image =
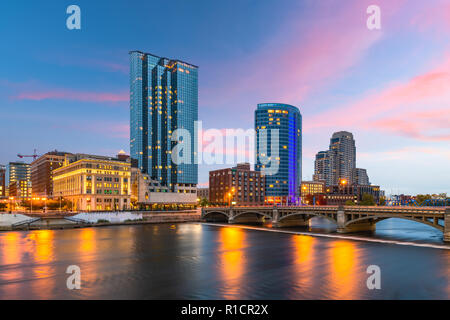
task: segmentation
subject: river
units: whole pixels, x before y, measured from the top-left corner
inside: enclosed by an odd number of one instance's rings
[[[117,226],[79,229],[0,232],[0,299],[450,299],[450,246],[442,245],[440,231],[418,223],[392,219],[380,222],[374,235],[358,235],[362,240],[337,238],[326,221],[318,219],[310,229],[288,229],[289,232],[321,231],[324,237],[249,229],[236,226],[222,226],[194,223]],[[66,272],[69,265],[79,266],[81,273],[81,290],[69,290],[65,282],[69,276]],[[379,266],[381,273],[381,289],[368,290],[366,282],[369,275],[366,271],[369,265]],[[419,245],[404,243],[413,240]]]

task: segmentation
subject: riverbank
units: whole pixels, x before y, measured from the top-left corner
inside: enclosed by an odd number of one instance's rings
[[[0,231],[38,230],[46,230],[69,229],[77,228],[100,227],[107,226],[130,225],[147,224],[170,223],[201,222],[201,215],[200,211],[193,210],[180,212],[176,211],[170,212],[139,212],[142,218],[135,220],[129,220],[117,222],[112,222],[103,220],[95,222],[90,222],[73,220],[73,214],[69,215],[47,215],[43,214],[35,215],[28,215],[29,219],[28,223],[23,219],[20,225],[16,225],[12,224],[8,225],[0,225]]]

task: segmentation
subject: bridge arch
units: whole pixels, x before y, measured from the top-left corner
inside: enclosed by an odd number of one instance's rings
[[[255,215],[267,218],[271,220],[272,218],[273,217],[269,214],[265,212],[263,212],[248,210],[250,211],[240,211],[236,214],[233,216],[233,220],[234,219],[250,214],[255,214]]]
[[[307,215],[307,219],[305,220],[309,220],[313,218],[313,217],[317,217],[324,218],[330,221],[335,224],[337,224],[337,222],[335,219],[324,214],[313,212],[307,212],[309,213],[301,212],[295,212],[283,216],[279,218],[279,220],[280,222],[289,218],[302,217],[300,216],[306,217]]]
[[[216,211],[208,211],[201,217],[207,221],[214,222],[227,222],[229,218],[229,216],[227,212],[225,211],[218,210]]]
[[[348,221],[345,223],[345,227],[347,227],[357,223],[366,221],[371,220],[376,224],[379,222],[392,218],[407,220],[412,221],[419,223],[424,224],[437,229],[443,232],[445,227],[438,224],[437,225],[427,220],[418,219],[410,218],[412,217],[392,216],[381,216],[377,217],[371,216],[366,216],[368,217],[363,217],[355,219]]]

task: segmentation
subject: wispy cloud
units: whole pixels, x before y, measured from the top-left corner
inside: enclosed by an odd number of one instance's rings
[[[48,100],[68,100],[86,102],[109,102],[113,103],[129,101],[129,93],[127,92],[116,93],[108,92],[99,92],[81,91],[66,89],[48,89],[50,90],[32,91],[21,92],[16,95],[10,97],[15,100],[31,100],[35,101]]]
[[[305,130],[309,131],[330,126],[339,126],[348,128],[373,129],[380,131],[386,131],[415,139],[433,141],[443,141],[450,140],[450,89],[450,53],[444,57],[439,65],[404,82],[393,84],[377,92],[369,94],[350,104],[317,114],[305,124]]]
[[[240,108],[242,104],[254,103],[256,87],[259,101],[272,101],[296,104],[301,102],[310,94],[321,90],[331,83],[348,75],[352,68],[360,62],[369,49],[383,37],[383,31],[369,31],[366,26],[366,8],[370,3],[366,1],[351,1],[332,5],[328,2],[316,2],[309,8],[307,21],[300,19],[289,20],[278,36],[268,40],[258,51],[250,54],[236,65],[225,68],[219,76],[227,81],[219,91],[215,88],[204,92],[204,103],[215,107]],[[389,22],[405,1],[382,1],[383,18],[384,24]],[[236,77],[236,70],[239,70],[239,77]]]

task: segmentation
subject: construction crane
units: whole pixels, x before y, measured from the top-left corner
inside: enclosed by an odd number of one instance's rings
[[[19,153],[20,154],[17,154],[18,157],[22,159],[22,158],[29,157],[34,159],[32,160],[36,160],[39,156],[36,152],[38,151],[35,149],[34,149],[34,154],[32,155],[23,155]]]

